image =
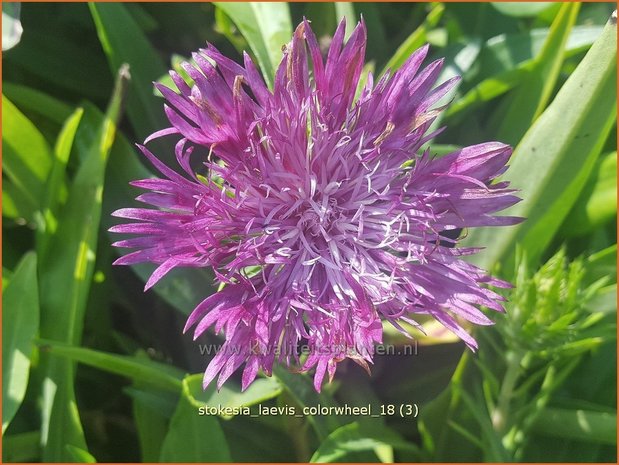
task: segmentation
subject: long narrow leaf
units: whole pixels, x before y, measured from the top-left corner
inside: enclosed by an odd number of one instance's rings
[[[215,5],[229,16],[246,39],[257,59],[266,81],[269,86],[273,85],[275,71],[281,60],[282,54],[282,46],[288,43],[292,34],[292,28],[288,4],[283,2],[238,2],[215,2]]]
[[[34,222],[41,203],[48,174],[52,164],[50,150],[43,136],[31,121],[18,110],[16,106],[3,95],[2,100],[2,169],[3,173],[15,188],[17,193],[14,197],[19,196],[27,210],[19,211],[27,221]]]
[[[128,117],[137,135],[143,140],[153,132],[165,127],[165,118],[159,101],[152,93],[151,83],[164,74],[166,69],[161,59],[144,35],[128,11],[126,6],[121,3],[89,3],[90,10],[94,20],[99,38],[113,73],[117,72],[123,63],[129,64],[132,78],[127,99],[127,111]]]
[[[385,73],[389,68],[393,72],[398,69],[415,50],[422,46],[426,42],[427,32],[437,25],[445,9],[443,3],[437,3],[431,9],[423,23],[412,33],[408,37],[398,48],[394,54],[389,60],[380,75]]]
[[[203,404],[195,399],[189,382],[190,378],[186,378],[183,382],[183,392],[174,415],[171,420],[170,427],[162,446],[160,461],[165,462],[227,462],[231,461],[229,448],[217,417],[207,414],[199,416],[199,409]]]
[[[32,341],[38,331],[39,323],[39,310],[38,285],[36,271],[36,255],[32,252],[25,255],[17,267],[9,285],[3,293],[2,300],[3,313],[2,318],[2,371],[3,375],[2,394],[3,401],[2,416],[2,435],[16,413],[24,398],[29,379],[30,359],[33,348]]]
[[[491,228],[478,228],[471,231],[464,243],[490,246],[473,258],[474,262],[488,269],[503,259],[512,257],[516,243],[522,244],[527,251],[527,258],[532,261],[537,259],[549,243],[576,200],[593,167],[598,156],[616,119],[616,25],[609,21],[603,33],[565,84],[549,107],[529,130],[514,152],[512,165],[506,174],[514,187],[519,189],[523,201],[508,210],[504,213],[528,218],[520,225],[498,230]],[[505,269],[511,269],[510,263],[505,263]]]
[[[128,77],[126,69],[122,67],[104,124],[97,128],[97,138],[79,169],[71,186],[67,202],[59,218],[59,226],[49,245],[48,259],[40,263],[39,272],[41,279],[41,336],[47,338],[75,345],[80,343],[86,302],[92,278],[101,210],[101,199],[105,170],[110,149],[115,136],[116,124],[120,116],[120,109]],[[70,360],[48,358],[44,361],[46,377],[44,381],[42,439],[44,447],[44,461],[72,461],[73,455],[66,449],[67,444],[87,451],[86,444],[77,410],[73,383],[74,367]]]
[[[67,194],[66,177],[65,173],[77,129],[83,113],[83,109],[79,108],[69,117],[59,135],[54,150],[54,157],[49,175],[45,188],[45,195],[42,200],[41,208],[43,219],[43,227],[37,231],[37,251],[41,260],[44,261],[50,239],[52,238],[58,226],[58,212],[60,203],[63,201]]]
[[[549,34],[540,53],[536,58],[534,67],[528,71],[525,77],[509,100],[509,109],[502,120],[497,139],[512,144],[519,142],[529,126],[534,122],[545,108],[551,96],[556,84],[564,57],[566,43],[577,17],[580,6],[580,3],[565,3],[561,8],[552,26]]]
[[[182,372],[171,366],[167,366],[159,363],[128,356],[108,353],[80,347],[73,346],[54,341],[41,339],[37,341],[42,351],[51,355],[65,358],[132,379],[150,385],[174,391],[179,390],[181,385]]]

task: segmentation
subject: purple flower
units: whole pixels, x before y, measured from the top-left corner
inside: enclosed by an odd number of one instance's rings
[[[247,53],[242,67],[210,46],[193,55],[196,65],[182,65],[195,83],[191,89],[176,72],[170,72],[179,92],[155,84],[167,101],[165,111],[172,126],[149,137],[179,136],[175,154],[183,175],[167,167],[143,146],[139,147],[164,178],[134,181],[132,185],[148,190],[136,199],[158,209],[120,209],[113,214],[136,222],[114,226],[111,231],[139,235],[113,245],[138,249],[119,258],[115,264],[158,263],[146,286],[147,290],[175,266],[212,267],[223,288],[200,303],[189,317],[184,331],[195,326],[195,338],[214,325],[215,333],[224,332],[226,341],[205,372],[204,387],[218,375],[218,388],[243,364],[242,385],[244,390],[261,370],[269,375],[276,361],[306,371],[315,369],[314,386],[319,392],[325,373],[332,379],[338,362],[350,358],[366,368],[372,362],[373,346],[382,341],[382,319],[403,331],[398,322],[415,324],[414,315],[431,315],[475,350],[477,342],[459,325],[462,319],[482,326],[493,323],[477,306],[503,311],[502,297],[486,286],[509,286],[460,258],[477,250],[460,247],[445,233],[468,227],[513,224],[519,219],[492,215],[519,201],[504,182],[492,183],[504,171],[512,149],[498,141],[475,145],[435,159],[419,149],[439,132],[425,134],[441,109],[433,107],[455,84],[455,78],[434,87],[443,63],[441,59],[421,68],[429,47],[419,48],[398,71],[374,83],[371,74],[355,99],[364,60],[366,29],[362,21],[344,45],[344,20],[340,23],[324,61],[308,21],[299,24],[277,71],[273,91],[269,90]],[[200,153],[198,170],[189,162],[194,147]],[[301,345],[308,350],[305,360],[298,355]]]

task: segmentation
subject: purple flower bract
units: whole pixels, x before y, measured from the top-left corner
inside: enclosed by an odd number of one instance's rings
[[[140,149],[162,175],[162,179],[143,179],[131,184],[148,191],[136,199],[158,208],[129,208],[116,211],[115,216],[135,221],[113,227],[111,231],[138,235],[114,246],[138,249],[119,258],[115,264],[158,263],[145,288],[149,288],[174,267],[211,267],[223,288],[200,303],[189,317],[185,330],[195,327],[195,338],[212,326],[226,341],[205,370],[204,386],[218,376],[218,388],[243,364],[242,385],[244,390],[261,370],[270,375],[275,362],[314,372],[314,387],[319,391],[326,373],[331,380],[339,362],[349,357],[366,368],[371,362],[375,344],[382,342],[383,319],[403,331],[399,322],[415,324],[414,315],[431,315],[475,350],[477,342],[461,327],[462,319],[481,326],[493,323],[478,307],[502,311],[502,297],[486,286],[508,286],[460,258],[477,250],[459,247],[448,231],[480,226],[515,224],[517,218],[493,215],[519,201],[505,182],[493,182],[505,169],[512,149],[497,141],[471,146],[436,159],[420,149],[439,132],[427,131],[441,109],[434,106],[452,88],[455,78],[435,86],[443,62],[439,59],[422,68],[429,47],[420,48],[395,72],[374,83],[371,74],[356,96],[364,61],[366,29],[362,21],[344,45],[344,21],[338,26],[325,59],[307,20],[298,26],[276,72],[273,91],[269,90],[247,53],[242,67],[210,46],[192,55],[196,65],[182,65],[194,82],[190,88],[176,72],[170,72],[178,91],[156,84],[166,100],[165,112],[172,126],[149,137],[177,136],[176,156],[182,175],[166,166],[142,145]],[[189,163],[193,149],[200,153],[201,176]],[[297,356],[301,345],[309,349],[305,358]]]

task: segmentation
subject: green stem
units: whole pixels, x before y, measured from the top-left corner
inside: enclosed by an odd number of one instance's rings
[[[497,405],[492,414],[492,423],[495,430],[502,436],[505,432],[508,424],[507,420],[509,413],[510,404],[516,384],[520,375],[521,370],[520,365],[523,358],[522,354],[518,352],[507,352],[506,359],[508,364],[506,372],[502,382]]]

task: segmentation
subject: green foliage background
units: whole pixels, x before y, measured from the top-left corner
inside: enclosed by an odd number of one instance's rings
[[[18,43],[3,53],[2,102],[3,212],[3,461],[171,461],[194,462],[233,461],[494,461],[616,461],[616,20],[608,21],[615,5],[608,3],[407,3],[23,4],[3,4],[4,43]],[[214,289],[213,275],[204,270],[177,270],[147,293],[141,292],[152,266],[111,267],[116,253],[110,246],[111,211],[130,204],[136,193],[127,182],[151,175],[131,144],[164,127],[163,100],[153,91],[152,80],[169,82],[166,73],[208,41],[236,60],[245,49],[256,58],[269,84],[294,25],[306,16],[325,45],[341,17],[354,24],[361,13],[368,26],[367,71],[380,75],[387,68],[395,69],[418,47],[429,41],[433,56],[447,58],[441,81],[459,73],[463,77],[440,121],[449,128],[429,145],[437,157],[456,147],[491,140],[507,141],[516,148],[507,177],[525,200],[508,212],[529,218],[517,227],[463,231],[463,242],[487,247],[473,260],[513,283],[505,315],[493,315],[497,325],[475,330],[481,346],[476,355],[429,321],[426,336],[416,332],[417,355],[379,355],[370,378],[355,365],[342,364],[333,384],[317,395],[308,376],[277,370],[272,378],[260,378],[243,394],[235,378],[220,391],[200,389],[201,372],[209,360],[182,331],[186,314]],[[200,406],[302,407],[317,406],[372,405],[379,417],[261,415],[257,417],[198,415]],[[386,342],[402,349],[408,342],[385,326]],[[172,163],[171,147],[160,141],[153,151]],[[401,414],[411,404],[418,406],[419,416]],[[211,334],[199,343],[217,343]]]

